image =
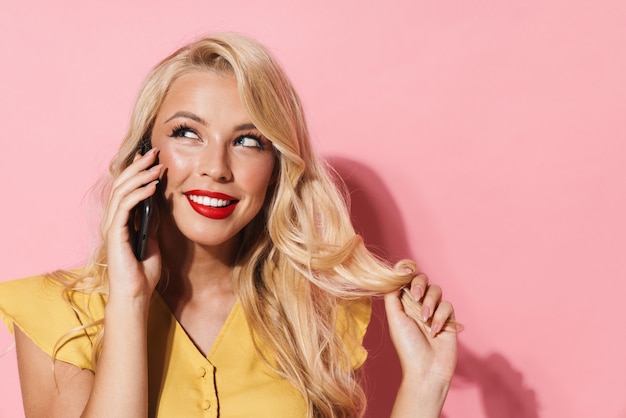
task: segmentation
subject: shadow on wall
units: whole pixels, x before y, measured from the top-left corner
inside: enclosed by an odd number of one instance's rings
[[[379,177],[369,168],[357,162],[348,159],[331,157],[327,160],[345,182],[351,198],[351,214],[357,232],[362,235],[370,250],[393,261],[411,256],[401,215],[391,195]],[[487,418],[538,418],[538,404],[535,392],[524,385],[522,374],[514,368],[503,355],[495,353],[483,358],[475,354],[466,346],[459,343],[459,361],[452,389],[474,386],[480,394],[484,411],[467,411],[464,416],[475,417],[483,415]],[[365,344],[370,354],[364,370],[366,390],[369,402],[367,418],[389,417],[396,392],[399,386],[401,372],[397,356],[389,338],[382,299],[374,300],[372,320],[365,339]],[[464,324],[467,328],[472,325]]]

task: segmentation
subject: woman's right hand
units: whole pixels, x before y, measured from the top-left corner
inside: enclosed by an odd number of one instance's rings
[[[107,268],[109,283],[109,297],[124,297],[128,298],[145,297],[149,299],[160,277],[161,269],[161,258],[156,238],[153,234],[149,234],[146,250],[146,258],[140,262],[135,257],[130,241],[130,235],[128,224],[131,211],[137,204],[155,193],[162,167],[161,163],[150,168],[156,160],[158,152],[152,149],[144,155],[137,153],[133,161],[115,180],[112,186],[101,228],[106,250]]]

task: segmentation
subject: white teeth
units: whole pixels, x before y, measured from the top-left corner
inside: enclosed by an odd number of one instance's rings
[[[188,195],[189,199],[194,202],[200,204],[204,206],[217,207],[224,207],[229,205],[233,201],[213,198],[207,197],[209,196],[204,196]]]

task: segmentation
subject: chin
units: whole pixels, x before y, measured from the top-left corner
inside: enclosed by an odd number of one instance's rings
[[[183,229],[180,231],[185,239],[190,243],[206,247],[217,247],[231,244],[239,238],[239,232],[234,233],[230,233],[227,231],[218,231],[214,228],[195,228],[190,230]]]

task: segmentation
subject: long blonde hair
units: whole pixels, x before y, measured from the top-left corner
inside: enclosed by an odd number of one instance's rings
[[[300,391],[308,406],[308,417],[348,417],[363,416],[366,399],[350,362],[350,352],[337,326],[339,309],[350,301],[399,289],[411,279],[416,266],[407,260],[394,268],[370,253],[351,225],[347,199],[339,180],[328,166],[313,154],[300,99],[283,71],[269,52],[257,42],[238,34],[226,33],[203,38],[180,49],[159,63],[145,80],[134,107],[128,132],[109,168],[111,178],[117,177],[130,163],[142,138],[150,135],[156,116],[172,82],[183,74],[193,71],[204,70],[234,75],[242,101],[253,123],[272,143],[277,153],[277,180],[270,190],[263,210],[244,230],[236,265],[234,287],[259,352],[271,367]],[[101,245],[83,271],[75,274],[58,273],[53,276],[64,283],[68,295],[75,291],[107,294],[106,253]],[[94,363],[98,357],[102,332],[100,327],[94,350]]]

